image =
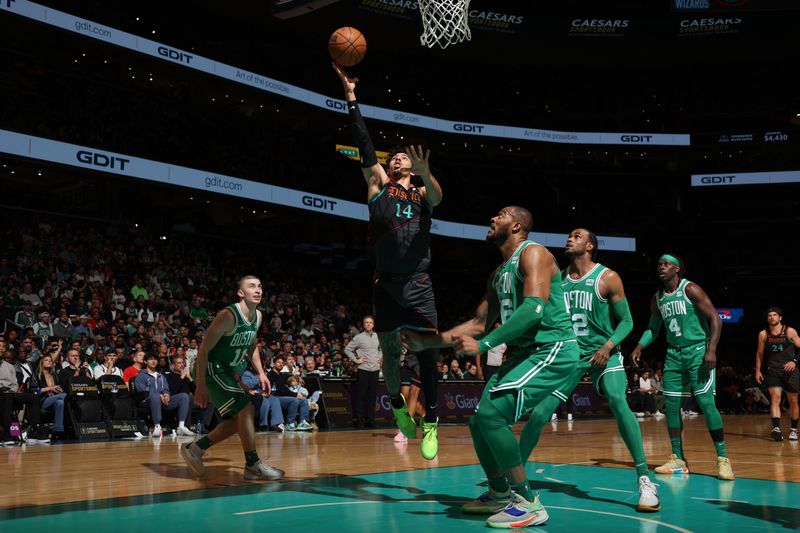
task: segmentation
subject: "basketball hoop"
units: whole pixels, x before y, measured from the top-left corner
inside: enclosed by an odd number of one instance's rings
[[[471,40],[471,34],[468,24],[469,20],[468,15],[470,0],[418,0],[422,17],[423,33],[420,37],[421,44],[430,48],[437,44],[443,49],[452,44],[457,44],[465,40]]]

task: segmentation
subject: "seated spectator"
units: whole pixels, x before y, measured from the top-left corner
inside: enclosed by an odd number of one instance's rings
[[[258,431],[263,431],[271,429],[281,432],[285,431],[285,423],[279,399],[268,392],[263,391],[261,383],[258,376],[250,364],[248,368],[242,373],[240,383],[242,387],[251,397],[256,415],[256,427]]]
[[[282,371],[284,367],[284,360],[276,357],[273,368],[267,373],[272,386],[272,394],[278,398],[282,409],[286,411],[286,416],[283,418],[289,423],[286,427],[286,431],[311,431],[313,428],[309,422],[309,412],[308,401],[300,395],[293,392],[286,386],[285,381],[289,374]]]
[[[59,375],[59,383],[68,391],[70,379],[76,376],[83,375],[93,380],[93,374],[89,365],[88,361],[81,362],[81,355],[79,350],[75,348],[71,348],[67,350],[66,367],[60,370]]]
[[[162,407],[170,411],[177,410],[178,420],[177,435],[182,436],[195,436],[194,432],[185,426],[190,411],[189,396],[185,393],[171,394],[165,377],[155,370],[158,363],[158,356],[153,353],[148,353],[145,358],[146,367],[135,377],[135,388],[137,392],[147,392],[147,397],[142,403],[149,407],[154,426],[152,435],[154,439],[162,436],[161,422],[162,418]]]
[[[462,370],[460,369],[460,365],[458,359],[454,358],[450,361],[448,376],[448,379],[453,380],[463,380],[464,376]]]
[[[286,385],[290,390],[298,395],[298,398],[302,397],[308,401],[310,415],[310,419],[315,419],[319,408],[317,403],[322,391],[316,391],[311,395],[309,397],[309,392],[300,382],[299,378],[295,376],[289,376],[286,381]]]
[[[480,380],[480,377],[478,375],[478,369],[477,365],[473,364],[470,364],[467,369],[467,373],[464,377],[465,380]]]
[[[443,380],[447,380],[449,377],[449,366],[441,361],[437,361],[437,373],[438,379]]]
[[[124,370],[123,375],[123,379],[127,384],[131,379],[135,379],[140,372],[144,367],[145,355],[145,351],[140,350],[135,352],[133,358],[133,364]]]
[[[19,384],[14,366],[8,359],[7,341],[0,339],[0,439],[4,444],[13,443],[10,432],[13,411],[15,407],[25,406],[27,419],[31,427],[37,426],[40,422],[40,402],[36,394],[23,392],[19,392]],[[28,439],[31,444],[49,442],[49,439]]]
[[[38,372],[36,375],[35,390],[37,390],[41,404],[41,412],[54,410],[54,421],[53,430],[56,438],[63,438],[65,429],[64,424],[64,404],[66,395],[59,381],[59,374],[56,370],[52,356],[48,354],[43,356],[40,360]]]
[[[96,365],[93,371],[93,376],[95,380],[99,380],[102,376],[116,375],[123,379],[123,371],[115,365],[118,358],[117,352],[113,351],[105,355],[102,365]],[[97,350],[98,354],[102,350]]]
[[[641,377],[639,379],[639,391],[642,396],[642,403],[646,416],[652,416],[656,411],[655,406],[654,391],[651,380],[649,370],[644,370]]]

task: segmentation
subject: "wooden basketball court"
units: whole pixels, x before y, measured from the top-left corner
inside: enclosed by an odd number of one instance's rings
[[[329,531],[484,531],[484,517],[460,515],[459,505],[485,491],[485,481],[476,459],[466,425],[440,428],[440,456],[430,463],[419,456],[419,440],[395,444],[392,429],[258,435],[259,455],[288,472],[284,481],[246,483],[242,478],[243,458],[237,437],[212,448],[206,458],[207,478],[199,482],[190,475],[177,449],[186,438],[63,444],[0,449],[5,468],[0,491],[0,531],[74,531],[92,529],[122,531],[212,530]],[[634,511],[638,497],[635,470],[613,419],[579,419],[549,424],[528,467],[529,478],[551,515],[546,531],[632,531],[771,530],[800,527],[800,443],[794,441],[775,442],[768,437],[771,422],[766,415],[724,416],[728,448],[737,480],[717,481],[714,450],[702,416],[686,419],[685,451],[691,472],[688,476],[654,476],[662,501],[662,511],[646,515]],[[645,419],[641,424],[650,469],[664,461],[670,452],[665,420]]]

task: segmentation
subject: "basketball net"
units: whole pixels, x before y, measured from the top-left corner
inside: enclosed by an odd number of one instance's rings
[[[443,49],[452,44],[457,44],[465,40],[471,40],[471,34],[468,24],[468,13],[470,0],[418,0],[422,17],[423,33],[420,37],[421,44],[430,48],[437,44]]]

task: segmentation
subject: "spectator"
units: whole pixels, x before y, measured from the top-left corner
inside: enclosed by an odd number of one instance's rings
[[[17,312],[14,317],[14,323],[21,328],[33,327],[37,320],[36,314],[33,310],[32,304],[29,300],[25,300],[22,309]]]
[[[464,376],[457,358],[453,358],[450,362],[448,376],[448,380],[463,380]]]
[[[182,436],[195,436],[194,432],[185,426],[190,411],[189,396],[185,393],[171,394],[165,377],[155,370],[159,360],[156,354],[150,353],[145,356],[146,367],[135,377],[135,391],[140,392],[147,392],[147,397],[142,403],[150,408],[151,416],[154,425],[152,433],[152,438],[160,438],[162,434],[161,422],[163,408],[169,411],[177,410],[178,422],[177,435]]]
[[[54,337],[58,339],[67,340],[71,339],[75,331],[75,328],[65,310],[59,313],[59,318],[53,325],[52,329]]]
[[[272,386],[272,394],[276,396],[282,408],[286,413],[285,420],[289,423],[286,427],[286,431],[309,431],[313,429],[309,422],[309,410],[307,400],[302,398],[287,387],[285,381],[289,374],[282,372],[285,361],[281,358],[276,358],[273,363],[273,367],[268,373],[268,378]]]
[[[6,341],[0,338],[0,439],[4,444],[13,443],[10,432],[14,407],[25,406],[27,418],[31,428],[38,426],[40,419],[40,403],[36,394],[19,391],[19,384],[13,364],[7,361],[9,353]],[[48,442],[49,439],[33,439],[28,439],[31,444]]]
[[[375,427],[374,423],[375,405],[379,375],[383,360],[381,348],[377,333],[374,332],[374,318],[368,314],[362,320],[363,331],[355,336],[345,347],[345,353],[350,360],[357,364],[357,392],[354,412],[355,416],[353,424],[357,428],[363,426],[369,428]],[[338,306],[337,311],[343,314],[343,306]]]
[[[17,361],[15,365],[15,371],[17,375],[18,381],[22,388],[22,390],[31,391],[31,381],[35,374],[34,365],[27,360],[31,352],[23,350],[20,350],[17,355]]]
[[[81,355],[79,350],[75,348],[71,348],[67,350],[66,364],[67,366],[61,369],[59,373],[59,383],[68,390],[70,380],[74,377],[82,375],[87,377],[93,380],[93,374],[89,365],[88,361],[81,361]]]
[[[66,395],[60,384],[59,375],[56,371],[52,355],[48,354],[40,358],[38,372],[36,376],[36,387],[41,403],[41,411],[45,412],[52,410],[54,411],[54,422],[53,429],[56,438],[63,438],[65,429],[64,422],[64,404]]]
[[[104,376],[118,376],[123,379],[123,371],[115,365],[118,358],[118,355],[116,351],[112,351],[105,355],[103,362],[94,367],[93,372],[93,379],[98,380]],[[96,352],[101,354],[101,349]]]
[[[256,426],[257,430],[262,431],[273,429],[279,432],[285,432],[285,424],[280,401],[268,391],[266,393],[262,390],[260,381],[251,364],[249,364],[247,369],[242,373],[240,384],[245,391],[250,395],[256,415]]]
[[[133,361],[133,365],[125,369],[123,373],[123,379],[127,384],[131,379],[135,379],[140,372],[144,368],[145,356],[145,352],[141,350],[134,353]]]
[[[53,336],[53,326],[51,322],[51,316],[49,312],[46,311],[39,314],[39,321],[33,325],[33,330],[36,336],[40,338],[43,342],[47,342],[49,338]]]
[[[650,376],[650,370],[644,370],[641,377],[639,379],[639,391],[642,396],[643,407],[646,416],[651,416],[655,414],[661,415],[662,413],[656,413],[654,394],[655,390],[654,390]]]

